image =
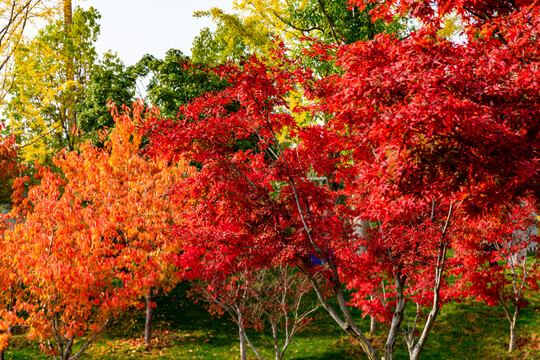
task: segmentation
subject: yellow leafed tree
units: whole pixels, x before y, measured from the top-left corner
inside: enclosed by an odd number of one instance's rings
[[[274,46],[269,29],[264,24],[257,20],[244,19],[237,14],[227,14],[223,10],[214,7],[209,10],[195,12],[194,17],[210,17],[217,26],[216,30],[211,32],[209,28],[204,28],[195,39],[192,48],[192,56],[194,61],[204,63],[221,63],[229,61],[237,61],[248,54],[261,53],[265,53]]]
[[[374,4],[367,4],[365,9],[361,10],[349,4],[348,0],[233,0],[235,14],[228,14],[219,9],[213,8],[207,11],[196,12],[195,16],[208,16],[217,24],[217,29],[213,32],[205,28],[194,42],[192,52],[195,61],[210,62],[221,62],[229,60],[236,60],[249,53],[263,54],[273,47],[274,39],[282,40],[292,52],[294,57],[302,57],[305,49],[310,43],[302,40],[306,37],[314,38],[325,43],[342,44],[371,39],[378,33],[385,32],[397,34],[406,33],[407,24],[404,19],[397,18],[389,24],[383,21],[373,21],[369,13]],[[320,71],[328,71],[319,63],[308,64]],[[304,61],[311,61],[305,57]]]
[[[59,9],[59,2],[46,0],[0,0],[0,106],[12,84],[13,78],[12,60],[19,46],[24,40],[25,31],[30,26],[37,21],[50,19]]]
[[[22,160],[26,162],[38,161],[43,162],[51,158],[54,153],[63,148],[74,150],[77,139],[74,126],[77,106],[83,99],[84,88],[97,61],[97,55],[94,46],[99,30],[98,20],[100,16],[94,8],[87,10],[77,9],[73,15],[73,22],[69,25],[66,18],[60,18],[43,28],[32,41],[27,41],[16,50],[14,61],[14,70],[16,74],[10,93],[11,97],[4,112],[8,119],[10,132],[17,136]]]

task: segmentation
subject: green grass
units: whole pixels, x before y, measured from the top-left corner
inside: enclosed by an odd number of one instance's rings
[[[142,310],[132,311],[115,320],[82,359],[226,359],[238,359],[238,330],[227,316],[213,317],[199,304],[194,304],[186,296],[186,286],[180,286],[168,296],[158,299],[155,314],[154,338],[149,346],[143,345],[144,314]],[[518,351],[511,356],[506,353],[508,341],[508,323],[502,310],[474,302],[450,303],[443,308],[422,355],[422,360],[452,360],[481,359],[505,360],[540,359],[540,305],[537,301],[520,313]],[[322,308],[313,323],[302,332],[296,335],[286,354],[286,359],[321,360],[332,360],[365,359],[359,347],[335,325]],[[5,359],[48,359],[39,350],[36,343],[26,340],[23,335],[13,337]],[[400,337],[397,344],[396,359],[408,359],[405,342]],[[268,345],[261,337],[254,336],[256,344],[269,359],[273,358]],[[384,343],[384,325],[380,325],[380,330],[372,340],[379,350]],[[355,313],[363,329],[368,329],[368,320],[360,318],[359,313]],[[255,359],[255,355],[248,350],[248,359]]]

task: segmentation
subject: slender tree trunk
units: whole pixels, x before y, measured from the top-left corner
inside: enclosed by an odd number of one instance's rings
[[[80,357],[81,357],[88,347],[101,332],[106,326],[109,321],[109,319],[107,319],[103,324],[98,331],[93,334],[90,338],[88,338],[84,345],[79,349],[79,351],[72,356],[67,358],[67,359],[72,360],[76,360]],[[69,356],[71,353],[73,343],[73,336],[68,344],[69,346]]]
[[[69,150],[74,150],[75,146],[75,137],[72,132],[76,125],[75,112],[75,98],[70,84],[68,88],[67,102],[63,104],[66,109],[67,124],[66,125],[66,136],[68,140],[68,144]],[[72,0],[63,0],[63,9],[66,35],[69,37],[73,23],[73,16]],[[69,53],[66,53],[67,58],[66,71],[66,77],[68,81],[72,83],[75,80],[73,58]]]
[[[241,360],[247,360],[246,344],[246,340],[244,334],[242,330],[242,325],[243,321],[241,313],[238,314],[239,332],[239,336],[240,354]]]
[[[369,229],[369,222],[368,222],[364,220],[360,220],[359,223],[360,224],[357,230],[358,234],[361,238],[366,238],[367,234],[367,230]],[[370,316],[370,335],[374,335],[377,329],[377,324],[376,319],[374,316]],[[363,253],[368,249],[364,246],[361,246],[359,250],[359,254]],[[371,301],[375,300],[375,296],[374,295],[370,295],[370,299]]]
[[[0,360],[4,360],[5,358],[5,350],[1,350],[0,353]]]
[[[72,336],[65,345],[65,349],[64,352],[61,353],[61,360],[69,360],[72,352],[72,348],[74,341],[74,337]]]
[[[370,335],[374,335],[377,330],[377,322],[375,317],[371,315],[370,318]],[[373,301],[375,298],[375,296],[374,295],[370,295],[370,299]]]
[[[340,313],[331,305],[327,302],[316,279],[308,274],[307,275],[313,287],[322,306],[329,314],[332,318],[345,332],[353,337],[359,344],[370,360],[378,360],[379,358],[375,349],[364,334],[359,329],[349,311],[341,286],[341,281],[336,268],[331,259],[328,259],[328,263],[333,275],[333,282],[335,293],[335,298],[338,303]],[[360,219],[360,225],[357,230],[360,237],[366,237],[366,230],[369,226],[369,222]],[[362,252],[366,250],[361,248],[357,251]],[[313,243],[315,248],[319,251],[317,245]],[[305,230],[309,232],[309,228],[305,226]],[[301,213],[301,209],[299,206],[299,210]]]
[[[441,249],[436,270],[435,282],[435,286],[433,291],[434,295],[433,303],[432,308],[427,318],[422,332],[418,341],[412,350],[412,352],[409,348],[410,360],[419,360],[422,351],[427,341],[429,335],[434,325],[440,309],[440,290],[442,282],[444,269],[444,261],[446,254],[446,244],[441,244]]]
[[[385,360],[394,360],[393,356],[394,348],[399,332],[400,327],[403,320],[406,303],[405,297],[403,296],[405,283],[405,277],[401,277],[399,271],[395,276],[395,284],[397,296],[397,301],[396,306],[385,346]]]
[[[277,360],[281,360],[280,353],[280,351],[278,341],[278,337],[276,325],[272,320],[272,332],[273,344],[275,352],[275,359]]]
[[[375,317],[374,316],[370,316],[370,334],[373,335],[374,335],[377,330],[377,321]]]
[[[256,348],[251,342],[243,326],[243,318],[242,313],[238,307],[234,306],[227,306],[226,310],[231,316],[238,326],[239,330],[240,352],[241,360],[247,360],[246,342],[251,348],[251,349],[260,360],[265,360],[259,353]]]
[[[517,332],[516,325],[515,323],[510,325],[510,338],[508,351],[509,353],[513,353],[516,349],[517,345]]]
[[[73,23],[72,18],[72,1],[70,0],[64,0],[64,19],[67,26],[71,25]]]
[[[338,313],[326,300],[326,298],[323,294],[316,280],[311,275],[307,274],[311,282],[319,300],[324,309],[327,311],[332,318],[345,332],[353,337],[359,344],[370,360],[378,360],[379,358],[375,349],[364,334],[359,330],[346,305],[346,301],[338,281],[335,281],[335,297],[338,302],[340,311],[346,320],[342,319]]]
[[[144,342],[145,344],[149,344],[151,340],[152,334],[152,327],[153,309],[152,302],[153,298],[152,289],[151,287],[149,291],[146,295],[146,312],[145,325]]]
[[[409,347],[410,360],[419,360],[422,351],[426,343],[430,333],[434,325],[440,309],[440,291],[444,275],[446,259],[447,244],[445,240],[446,234],[453,212],[454,203],[451,203],[449,209],[446,221],[442,231],[441,241],[439,245],[439,253],[437,259],[437,264],[435,268],[435,285],[433,291],[433,295],[434,295],[432,308],[425,322],[424,328],[417,343],[412,350]]]
[[[516,305],[512,319],[510,322],[510,335],[508,351],[509,353],[513,353],[516,350],[517,346],[517,318],[519,311],[519,309]]]

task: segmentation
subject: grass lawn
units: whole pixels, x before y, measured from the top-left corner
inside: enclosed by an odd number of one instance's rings
[[[238,329],[227,316],[212,318],[201,304],[195,304],[186,297],[186,286],[180,286],[168,296],[158,299],[155,314],[155,326],[154,339],[149,346],[143,345],[144,311],[132,311],[117,319],[81,359],[238,359]],[[509,326],[502,309],[489,307],[476,302],[450,303],[443,308],[421,358],[428,360],[524,359],[540,360],[540,304],[536,302],[520,314],[519,327],[518,350],[513,356],[506,353]],[[313,323],[295,337],[286,354],[287,359],[332,360],[365,359],[359,347],[335,325],[322,308]],[[26,340],[22,334],[13,338],[6,354],[6,359],[49,359],[38,350],[37,343]],[[261,337],[256,337],[255,342],[268,359],[273,359],[269,344]],[[396,359],[408,359],[406,345],[402,339],[398,339]],[[380,332],[372,339],[379,350],[384,343],[384,325],[380,325]],[[363,329],[369,329],[368,319],[359,321]],[[255,355],[248,350],[248,358],[256,359]]]

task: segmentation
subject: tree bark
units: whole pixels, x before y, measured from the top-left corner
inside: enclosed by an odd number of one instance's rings
[[[246,340],[244,334],[242,330],[242,325],[241,325],[243,321],[241,313],[238,314],[239,332],[239,338],[240,352],[241,360],[247,360],[246,344]]]
[[[397,296],[397,300],[396,307],[392,320],[390,329],[385,346],[385,360],[394,360],[393,356],[394,348],[399,332],[400,327],[403,320],[406,303],[405,297],[403,296],[405,283],[406,280],[405,277],[401,277],[399,271],[395,274],[395,284]]]
[[[374,335],[377,330],[377,322],[375,317],[374,316],[370,316],[370,334],[373,335]]]
[[[427,341],[427,339],[434,325],[440,309],[440,289],[441,287],[444,269],[444,261],[446,254],[446,244],[441,244],[441,249],[440,254],[438,260],[438,264],[436,268],[435,285],[433,291],[434,297],[433,302],[432,309],[428,315],[422,332],[418,341],[412,350],[412,352],[409,348],[410,360],[419,360],[422,351]]]
[[[149,344],[151,340],[152,334],[152,325],[153,309],[152,302],[153,298],[152,289],[151,287],[149,291],[146,295],[146,312],[145,325],[144,342],[145,344]]]
[[[65,349],[63,353],[61,353],[61,360],[70,360],[71,352],[72,354],[72,349],[74,341],[74,337],[72,336],[65,345]]]
[[[449,209],[446,221],[442,231],[441,240],[439,246],[439,253],[437,259],[437,264],[435,268],[435,285],[433,291],[433,295],[434,295],[432,308],[425,322],[424,328],[416,344],[413,349],[409,349],[410,360],[419,360],[422,351],[426,343],[430,333],[434,325],[440,309],[440,292],[442,284],[445,267],[446,259],[447,244],[445,240],[446,234],[453,212],[454,203],[451,203]]]
[[[519,309],[516,305],[512,319],[510,322],[510,335],[508,351],[509,353],[513,353],[516,350],[517,346],[517,319],[519,311]]]
[[[333,287],[337,290],[335,294],[339,304],[339,308],[344,316],[345,320],[343,320],[334,308],[326,300],[326,298],[323,294],[316,280],[308,274],[306,274],[310,280],[323,308],[327,311],[332,318],[344,331],[350,335],[359,343],[363,350],[370,360],[378,360],[379,358],[375,349],[364,334],[360,331],[346,306],[346,302],[343,293],[338,285]]]
[[[68,140],[68,144],[69,150],[74,150],[75,146],[75,136],[72,132],[76,126],[75,103],[75,97],[72,91],[69,90],[67,103],[62,104],[66,110],[67,123],[66,126],[66,136]],[[63,7],[66,35],[69,37],[73,23],[73,15],[72,0],[63,0]],[[74,72],[73,56],[66,52],[66,56],[68,57],[66,67],[66,77],[69,82],[73,83],[75,79]],[[67,88],[71,90],[71,85]]]
[[[517,331],[515,324],[516,325],[515,323],[510,325],[510,338],[508,351],[509,353],[513,353],[516,349],[517,345]]]
[[[103,324],[98,331],[93,334],[79,350],[76,354],[72,356],[69,360],[76,360],[80,357],[81,357],[84,352],[92,342],[101,332],[106,326],[109,321],[109,319],[107,319]]]
[[[64,18],[66,26],[73,24],[72,17],[72,1],[70,0],[64,0]]]

